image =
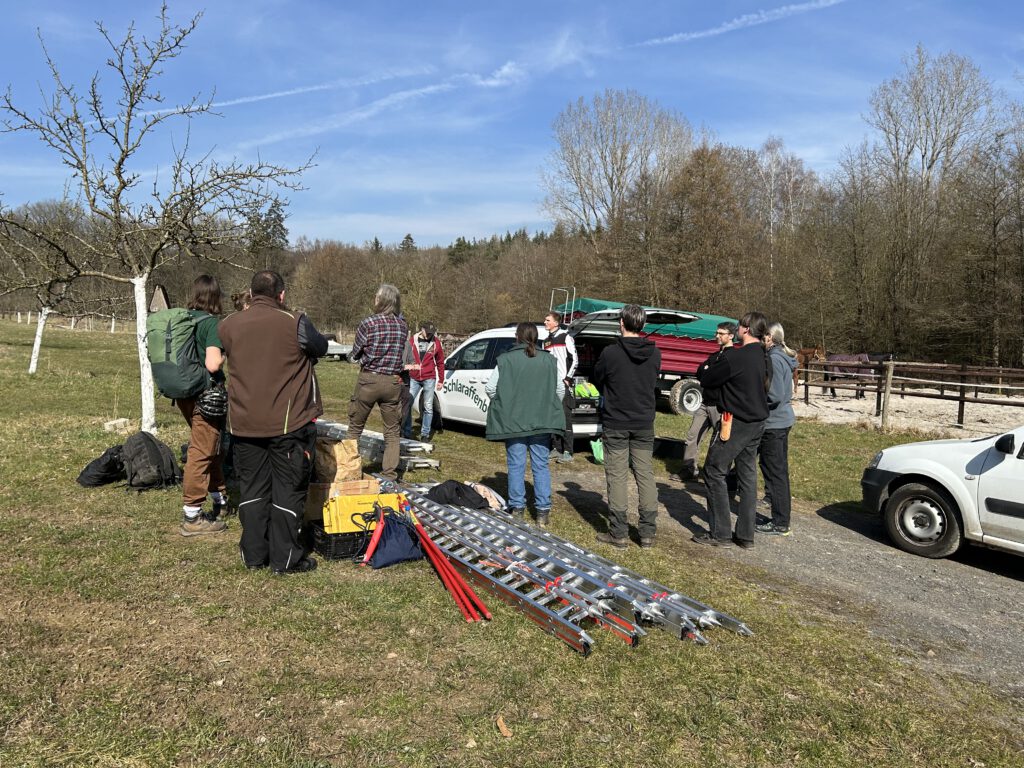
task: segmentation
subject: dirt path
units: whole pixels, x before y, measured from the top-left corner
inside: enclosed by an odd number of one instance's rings
[[[700,552],[702,556],[738,561],[762,587],[810,601],[816,610],[865,622],[875,634],[891,643],[899,656],[927,670],[959,673],[1024,699],[1024,655],[1020,651],[1024,627],[1024,558],[968,545],[953,558],[930,560],[905,553],[888,543],[880,520],[847,503],[822,507],[794,500],[793,535],[784,538],[758,535],[754,549],[712,549],[688,541],[694,533],[706,531],[704,488],[698,481],[682,485],[659,476],[659,539]],[[604,476],[597,466],[588,466],[560,489],[570,502],[593,508],[595,496],[604,494]]]

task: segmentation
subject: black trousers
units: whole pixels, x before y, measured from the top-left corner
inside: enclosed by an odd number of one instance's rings
[[[300,542],[300,534],[313,460],[316,432],[315,424],[310,423],[288,434],[268,438],[233,437],[234,465],[239,484],[240,498],[238,513],[242,528],[240,548],[243,563],[248,566],[268,565],[275,570],[286,570],[296,564],[307,552]]]
[[[729,540],[731,532],[731,511],[726,477],[730,469],[735,463],[738,484],[739,498],[735,538],[748,542],[754,541],[757,486],[756,475],[756,457],[764,427],[764,421],[746,423],[734,418],[730,440],[721,442],[717,428],[704,463],[707,494],[709,528],[712,537],[721,540]]]
[[[572,423],[572,412],[575,405],[575,397],[573,393],[569,391],[568,386],[563,396],[562,401],[563,412],[565,420],[565,431],[561,434],[556,433],[552,435],[552,449],[562,453],[567,453],[572,454],[574,451],[574,435]]]
[[[766,494],[771,502],[772,520],[776,526],[786,528],[790,527],[791,504],[790,477],[788,463],[788,438],[790,427],[780,429],[765,429],[760,441],[759,460],[761,471],[765,482]]]

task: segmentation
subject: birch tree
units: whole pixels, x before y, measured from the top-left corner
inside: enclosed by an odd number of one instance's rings
[[[134,298],[141,395],[142,430],[155,431],[155,401],[146,341],[147,287],[153,270],[183,254],[227,261],[234,245],[244,244],[247,220],[256,212],[271,204],[282,190],[298,189],[300,173],[310,166],[291,168],[259,160],[216,160],[211,154],[195,153],[189,145],[187,123],[211,112],[211,100],[196,95],[180,103],[169,104],[159,87],[164,68],[184,52],[187,40],[197,27],[201,13],[180,25],[170,21],[166,4],[160,10],[157,34],[146,38],[133,25],[117,40],[100,21],[96,27],[109,49],[104,69],[114,84],[109,89],[98,72],[82,89],[65,79],[41,37],[42,50],[50,74],[51,88],[38,111],[18,105],[9,87],[0,101],[4,130],[35,134],[56,156],[69,173],[67,198],[86,213],[88,237],[77,231],[61,232],[59,237],[31,215],[23,218],[0,208],[0,223],[26,237],[57,249],[59,269],[51,277],[95,277],[130,286]],[[143,186],[153,162],[141,154],[160,141],[167,141],[166,160],[150,187]],[[184,124],[184,138],[172,142],[169,127]]]
[[[615,234],[621,225],[628,199],[639,180],[663,189],[677,164],[692,148],[692,132],[686,121],[631,90],[623,91],[609,89],[588,102],[581,97],[558,116],[553,125],[556,147],[541,178],[547,193],[545,207],[556,220],[585,235],[596,252],[601,253],[603,233]]]

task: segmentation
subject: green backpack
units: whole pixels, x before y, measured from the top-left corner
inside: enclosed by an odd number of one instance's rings
[[[173,308],[152,313],[147,319],[147,335],[148,355],[157,388],[163,396],[173,399],[191,398],[199,394],[209,386],[211,378],[199,353],[196,340],[196,325],[203,317],[195,318],[184,308]]]

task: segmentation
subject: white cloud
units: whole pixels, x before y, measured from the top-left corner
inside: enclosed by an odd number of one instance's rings
[[[815,0],[805,3],[788,5],[777,8],[740,16],[713,28],[692,32],[678,33],[670,36],[652,39],[635,44],[633,47],[650,46],[689,42],[693,40],[715,36],[750,27],[781,20],[793,16],[830,7],[846,1],[844,0]]]

